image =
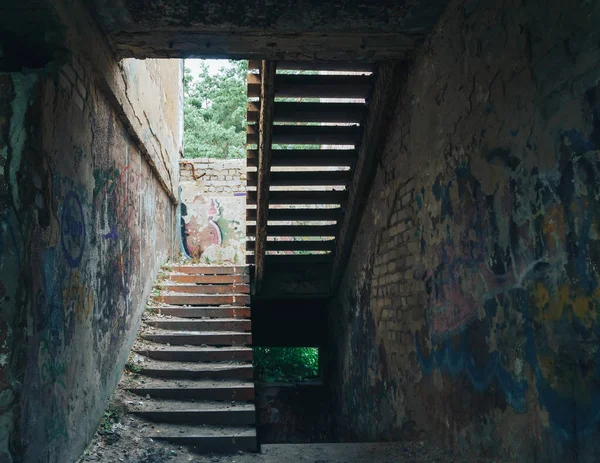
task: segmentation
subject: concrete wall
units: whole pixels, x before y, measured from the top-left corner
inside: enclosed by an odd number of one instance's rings
[[[95,432],[108,400],[120,376],[141,318],[142,311],[159,266],[176,252],[177,228],[173,186],[177,184],[178,171],[172,162],[179,156],[179,119],[174,108],[179,98],[180,62],[118,63],[102,52],[104,44],[75,2],[57,2],[57,10],[65,27],[69,57],[58,72],[0,74],[0,296],[0,461],[38,461],[63,463],[75,461]],[[139,138],[131,114],[144,119],[148,132]],[[123,83],[126,94],[106,83],[110,81]],[[93,62],[86,57],[90,50],[98,52]],[[128,100],[129,109],[124,109],[120,102]]]
[[[181,238],[184,254],[203,263],[212,264],[234,264],[245,265],[246,217],[246,159],[235,159],[227,160],[203,158],[180,161],[181,177],[180,189],[181,209]]]
[[[377,171],[367,207],[341,287],[331,306],[332,373],[338,437],[358,440],[428,438],[459,450],[472,449],[510,461],[597,461],[599,456],[600,386],[600,271],[600,52],[600,5],[590,2],[495,1],[453,1],[433,34],[420,49],[398,102],[393,127]]]

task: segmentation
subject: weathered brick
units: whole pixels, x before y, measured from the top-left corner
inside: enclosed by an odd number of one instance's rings
[[[410,253],[414,255],[416,255],[420,250],[420,243],[417,241],[412,241],[407,244],[407,248]]]

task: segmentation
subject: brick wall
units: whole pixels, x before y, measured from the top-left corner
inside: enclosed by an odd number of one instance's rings
[[[246,163],[245,159],[232,159],[228,160],[205,158],[195,158],[180,160],[180,168],[181,182],[196,182],[197,187],[202,189],[203,192],[214,193],[237,193],[246,191]]]
[[[246,172],[246,159],[235,159],[227,160],[203,158],[180,160],[181,232],[184,256],[210,264],[245,264]]]
[[[330,308],[330,336],[333,359],[328,369],[334,389],[337,436],[344,440],[426,438],[460,451],[471,449],[509,461],[595,461],[598,457],[600,402],[600,358],[599,345],[600,277],[596,263],[600,257],[600,236],[597,231],[600,212],[600,32],[595,25],[600,18],[600,6],[589,3],[505,2],[452,1],[431,37],[421,47],[400,96],[392,126],[342,284]]]

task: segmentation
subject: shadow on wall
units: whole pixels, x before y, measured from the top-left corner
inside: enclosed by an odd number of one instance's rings
[[[186,257],[196,260],[204,264],[245,264],[245,214],[246,210],[245,191],[245,159],[228,160],[210,159],[194,159],[196,160],[182,162],[180,166],[181,174],[180,194],[181,206],[181,214],[180,225],[183,251]],[[196,173],[203,173],[198,177]]]

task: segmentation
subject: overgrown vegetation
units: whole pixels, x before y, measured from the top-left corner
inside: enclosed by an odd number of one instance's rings
[[[139,374],[141,372],[142,368],[138,365],[132,362],[127,362],[125,366],[126,370],[131,373],[135,374]]]
[[[185,68],[184,85],[184,153],[186,158],[207,157],[225,159],[245,157],[246,141],[247,76],[248,72],[248,61],[229,60],[226,66],[221,67],[216,74],[211,75],[208,65],[201,61],[201,69],[199,74],[194,76],[189,68]],[[320,145],[286,145],[274,144],[273,149],[320,149]],[[278,101],[297,102],[320,102],[319,98],[279,98]],[[316,74],[316,71],[280,71],[287,74]],[[318,123],[309,123],[304,125],[321,125]]]
[[[121,416],[123,413],[123,407],[121,404],[113,403],[111,402],[109,405],[102,418],[98,432],[102,435],[114,434],[114,429],[115,424],[120,422]]]
[[[198,76],[193,76],[190,69],[185,68],[184,85],[184,147],[185,158],[207,157],[225,159],[234,158],[241,158],[245,157],[246,141],[246,89],[248,66],[247,61],[236,61],[230,60],[228,65],[221,67],[216,74],[211,75],[207,64],[203,62]]]
[[[317,348],[275,348],[255,347],[253,350],[253,361],[255,374],[258,380],[267,382],[280,381],[300,381],[319,377],[319,356]]]

